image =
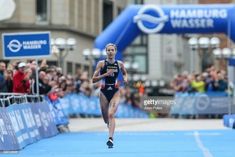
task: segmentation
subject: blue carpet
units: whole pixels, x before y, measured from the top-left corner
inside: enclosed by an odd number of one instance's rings
[[[108,149],[106,145],[107,136],[107,132],[82,132],[62,134],[52,138],[42,140],[27,147],[16,154],[1,154],[0,156],[6,156],[10,157],[14,156],[21,157],[70,157],[123,157],[127,156],[130,157],[235,157],[235,130],[214,130],[212,131],[178,131],[156,132],[116,132],[114,140],[115,144],[113,149]]]

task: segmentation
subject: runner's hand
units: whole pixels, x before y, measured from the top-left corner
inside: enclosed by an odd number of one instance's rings
[[[113,74],[114,70],[113,69],[109,69],[106,74],[106,76],[111,76]]]
[[[124,85],[127,86],[128,84],[128,80],[126,79],[124,79]]]

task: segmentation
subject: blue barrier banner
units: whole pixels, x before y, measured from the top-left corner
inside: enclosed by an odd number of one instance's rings
[[[135,107],[131,106],[131,104],[119,104],[118,109],[116,115],[117,118],[148,118],[148,116],[147,112],[144,111],[138,108],[133,108]]]
[[[90,97],[89,107],[90,109],[89,108],[90,114],[97,116],[101,115],[100,105],[99,98],[94,96]]]
[[[206,114],[223,114],[228,113],[229,108],[230,98],[223,93],[199,93],[195,94],[181,93],[177,93],[175,96],[175,103],[171,108],[171,114],[187,115]]]
[[[235,115],[233,114],[231,115],[225,115],[223,116],[223,120],[224,126],[235,129]]]
[[[47,132],[47,128],[45,127],[43,126],[48,124],[43,124],[43,121],[41,119],[44,117],[40,117],[41,115],[39,111],[38,105],[34,104],[30,106],[33,113],[33,114],[36,124],[37,125],[41,140],[42,139],[48,137]]]
[[[67,125],[69,124],[69,120],[68,115],[66,115],[63,107],[61,101],[63,99],[57,99],[59,100],[52,101],[47,97],[45,97],[46,102],[48,103],[49,109],[53,118],[54,122],[57,126],[60,125]]]
[[[49,105],[53,106],[53,110],[56,115],[57,119],[57,121],[56,125],[65,125],[69,124],[69,120],[68,116],[66,116],[62,108],[62,106],[59,99],[55,101],[50,104]]]
[[[17,104],[13,104],[5,108],[0,108],[0,149],[5,151],[10,150],[18,150],[23,148],[29,144],[34,143],[42,138],[54,136],[54,135],[59,134],[50,111],[48,103],[44,101],[45,102],[33,103]]]
[[[82,114],[89,114],[86,112],[89,112],[89,107],[88,109],[89,105],[89,101],[88,97],[84,95],[80,95],[80,106],[81,104],[80,109],[81,109],[80,112]]]
[[[230,114],[232,115],[224,115],[223,119],[224,121],[224,126],[234,129],[235,129],[235,114]]]
[[[33,113],[30,106],[32,104],[28,104],[15,104],[8,107],[7,106],[7,110],[9,114],[9,116],[13,124],[13,128],[16,124],[15,131],[16,135],[20,146],[20,148],[22,148],[29,144],[33,143],[39,140],[40,138],[40,136],[36,122],[34,118]]]
[[[51,115],[55,124],[59,123],[57,122],[59,121],[53,106],[51,103],[51,102],[48,98],[48,101],[46,100],[48,104],[50,112],[51,112]]]
[[[219,97],[209,96],[205,94],[201,94],[196,97],[196,101],[194,107],[196,113],[199,114],[223,114],[228,113],[229,109],[230,99],[229,97]]]
[[[116,115],[117,118],[122,118],[120,117],[124,118],[127,118],[128,116],[128,110],[127,106],[123,105],[125,104],[120,104],[118,107],[118,109]]]
[[[3,151],[19,150],[19,148],[18,141],[17,141],[13,127],[8,115],[6,112],[5,108],[0,108],[0,151],[1,151],[5,150]]]
[[[70,104],[69,113],[69,114],[73,115],[71,114],[76,114],[80,107],[80,103],[79,100],[81,100],[77,97],[80,97],[76,94],[71,94],[69,97],[69,101],[71,105]]]
[[[68,116],[69,114],[70,102],[69,95],[68,95],[64,96],[64,97],[59,99],[60,103],[61,103],[62,107],[63,110],[65,115]]]
[[[24,105],[13,104],[6,108],[7,112],[7,113],[10,119],[14,129],[18,143],[19,143],[20,148],[24,148],[27,145],[33,142],[28,131],[28,126],[27,128],[26,122],[23,116],[22,110],[25,109],[27,109],[28,108]]]
[[[47,102],[41,102],[39,103],[34,103],[30,105],[31,108],[37,125],[38,127],[39,132],[42,138],[50,137],[55,135],[59,133],[58,132],[56,125],[52,116],[50,112],[49,105]]]
[[[59,103],[60,102],[58,106],[62,106],[63,111],[65,114],[67,116],[75,114],[79,114],[95,116],[101,116],[101,114],[99,98],[95,96],[88,97],[83,94],[71,94],[67,95],[63,98],[59,99]],[[117,109],[116,117],[124,118],[148,118],[148,114],[144,111],[140,109],[132,107],[130,104],[119,104],[118,111]],[[58,114],[54,113],[56,116],[57,122],[58,124]],[[53,110],[52,108],[52,112],[54,112]]]
[[[25,107],[21,109],[21,113],[25,123],[27,127],[28,132],[30,136],[30,138],[32,142],[33,143],[39,140],[40,138],[40,136],[36,122],[34,117],[33,114],[32,110],[30,106],[32,104],[27,103],[25,104],[20,104],[21,108],[23,106]]]
[[[73,103],[76,103],[77,107],[75,111],[77,113],[75,114],[80,113],[81,113],[82,107],[82,99],[81,101],[82,97],[81,94],[75,94],[74,100],[75,99],[77,99],[73,101],[76,101]]]

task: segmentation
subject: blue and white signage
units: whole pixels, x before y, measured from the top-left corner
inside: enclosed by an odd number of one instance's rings
[[[138,26],[143,32],[148,33],[156,33],[160,31],[161,31],[165,24],[169,19],[168,20],[168,16],[165,15],[164,12],[159,6],[155,5],[146,5],[140,9],[138,13],[134,18],[134,22],[136,22]],[[148,14],[148,11],[152,12],[152,14]]]
[[[139,10],[136,16],[134,16],[134,22],[136,22],[140,30],[146,33],[159,33],[157,32],[166,33],[188,33],[192,32],[199,33],[202,31],[211,32],[217,32],[225,31],[228,26],[222,23],[227,23],[228,17],[228,8],[213,6],[202,7],[202,6],[195,7],[183,6],[174,7],[164,6],[161,7],[157,5],[145,5]],[[219,22],[223,25],[218,25]]]
[[[131,44],[137,36],[144,33],[149,34],[157,33],[160,34],[171,34],[196,33],[200,34],[205,33],[221,33],[225,34],[233,41],[235,41],[235,4],[225,4],[191,5],[152,5],[130,5],[97,37],[94,44],[95,48],[102,50],[104,49],[106,44],[111,42],[117,44],[118,48],[118,52],[124,51],[127,46]],[[121,53],[117,53],[117,58],[121,59],[122,56]]]
[[[50,32],[30,32],[32,33],[26,32],[28,33],[4,33],[2,36],[3,59],[11,59],[24,58],[47,57],[51,55],[50,44]]]

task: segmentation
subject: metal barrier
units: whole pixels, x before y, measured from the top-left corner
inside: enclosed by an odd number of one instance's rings
[[[40,102],[44,101],[44,96],[42,95],[31,95],[16,93],[0,93],[0,107],[6,107],[12,104],[16,104],[32,102]]]

